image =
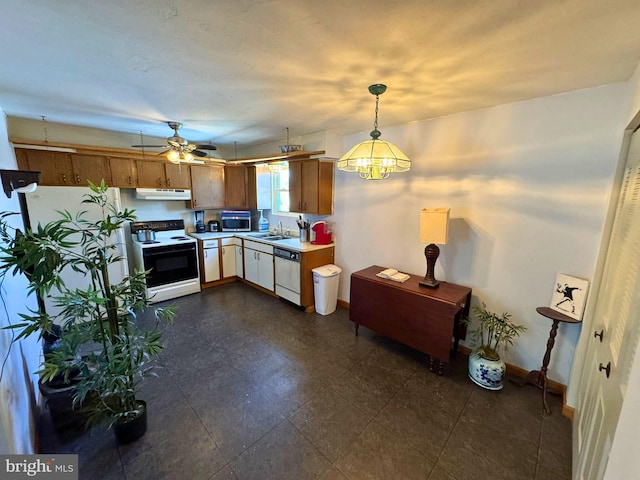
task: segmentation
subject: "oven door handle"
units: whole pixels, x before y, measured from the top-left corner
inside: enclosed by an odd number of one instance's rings
[[[196,248],[195,244],[190,246],[170,247],[164,247],[150,248],[144,249],[143,256],[146,258],[148,258],[165,255],[169,253],[182,253],[195,252]]]

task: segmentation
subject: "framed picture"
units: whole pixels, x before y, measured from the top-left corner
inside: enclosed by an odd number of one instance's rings
[[[577,320],[581,320],[586,302],[589,285],[587,280],[559,273],[556,278],[555,287],[552,296],[550,308]]]

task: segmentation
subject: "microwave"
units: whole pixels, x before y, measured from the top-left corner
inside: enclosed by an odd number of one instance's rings
[[[222,231],[233,231],[238,232],[251,231],[251,212],[247,211],[223,211],[221,215],[221,223]]]

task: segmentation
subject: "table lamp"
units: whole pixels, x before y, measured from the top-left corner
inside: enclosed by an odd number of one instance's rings
[[[430,288],[438,288],[439,282],[435,279],[434,272],[435,264],[440,252],[439,247],[435,244],[446,244],[448,239],[448,234],[449,208],[422,209],[420,219],[420,242],[429,244],[424,249],[427,265],[427,269],[426,274],[423,280],[419,282],[419,286]]]

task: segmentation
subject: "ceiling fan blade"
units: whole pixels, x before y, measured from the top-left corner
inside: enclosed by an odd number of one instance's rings
[[[207,157],[207,153],[196,149],[190,152],[195,156],[202,157]]]
[[[217,150],[217,148],[215,145],[207,144],[198,144],[196,148],[200,149],[201,150]]]
[[[131,145],[132,148],[165,148],[167,147],[166,143],[165,145]]]

